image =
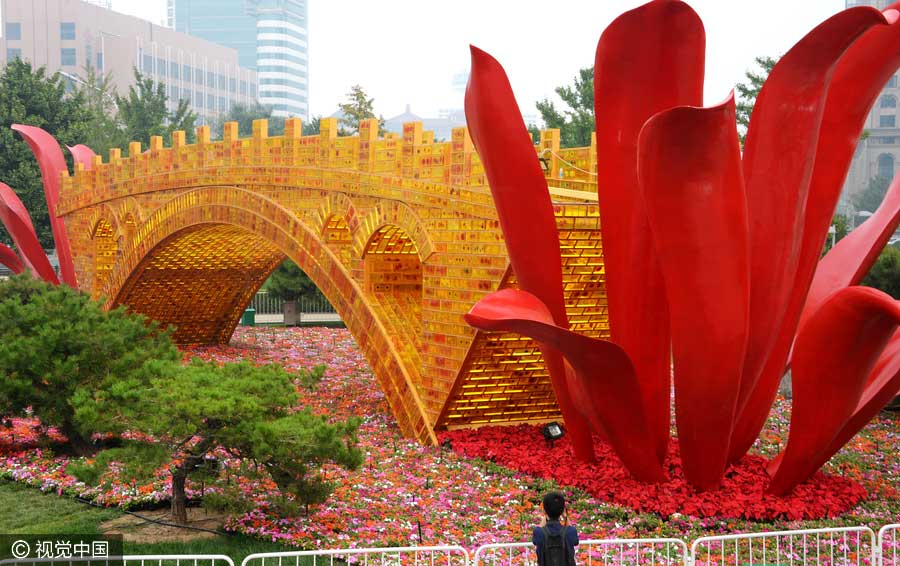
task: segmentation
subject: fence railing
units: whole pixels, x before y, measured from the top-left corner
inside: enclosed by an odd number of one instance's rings
[[[576,548],[575,561],[580,566],[673,566],[686,564],[688,559],[688,549],[686,543],[679,539],[660,538],[656,539],[596,539],[582,540]],[[534,547],[530,542],[514,543],[489,544],[480,546],[475,552],[472,559],[472,566],[536,566],[536,555]]]
[[[835,528],[748,533],[696,538],[691,547],[691,555],[694,566],[748,566],[752,565],[805,566],[813,564],[823,566],[867,566],[877,564],[877,550],[875,533],[867,527]]]
[[[900,566],[900,523],[883,526],[877,533],[867,527],[849,527],[732,534],[697,538],[689,547],[683,540],[674,538],[621,539],[591,539],[581,541],[576,550],[576,563],[580,566],[894,566]],[[239,566],[536,566],[536,552],[531,542],[482,544],[471,555],[464,547],[455,545],[375,548],[358,548],[262,553],[248,555]],[[14,559],[0,560],[0,565],[57,565],[90,566],[107,563],[125,566],[236,566],[227,555],[133,555],[102,560],[95,558]]]
[[[883,526],[878,532],[878,538],[877,547],[879,555],[879,566],[900,566],[900,523]]]
[[[20,558],[0,560],[0,566],[55,565],[70,564],[80,566],[108,565],[123,566],[234,566],[234,562],[230,557],[223,555],[201,554],[194,555],[182,554],[161,555],[134,555],[99,557],[33,558]]]
[[[284,301],[271,295],[265,291],[258,291],[252,300],[248,308],[253,308],[258,315],[269,315],[282,314]],[[297,301],[296,313],[336,313],[334,307],[323,297],[303,297]]]
[[[363,566],[469,566],[469,556],[467,550],[460,546],[423,546],[419,547],[399,547],[303,551],[250,554],[242,561],[241,566],[301,566],[301,561],[303,566],[334,566],[336,561],[340,566],[352,564]]]

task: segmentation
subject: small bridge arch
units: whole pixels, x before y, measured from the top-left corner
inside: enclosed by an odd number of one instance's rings
[[[128,303],[130,308],[163,323],[179,322],[176,338],[185,343],[214,343],[227,340],[252,296],[272,271],[286,257],[290,257],[322,291],[338,312],[361,347],[404,433],[430,443],[436,441],[403,358],[363,292],[331,249],[323,242],[321,233],[307,225],[280,204],[255,192],[231,186],[194,188],[179,194],[158,208],[138,227],[134,246],[128,249],[106,284],[110,307]],[[185,312],[190,309],[200,312],[193,319]],[[181,285],[174,293],[170,287],[174,285]],[[166,301],[160,301],[160,293],[165,293]]]

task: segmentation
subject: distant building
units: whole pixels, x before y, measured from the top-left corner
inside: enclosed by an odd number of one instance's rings
[[[466,125],[465,116],[463,110],[443,110],[440,112],[441,116],[437,118],[423,118],[411,112],[410,105],[407,105],[405,110],[402,114],[386,119],[384,127],[386,131],[401,134],[403,129],[403,124],[409,122],[419,121],[423,123],[423,131],[434,131],[434,137],[436,141],[451,141],[453,128]]]
[[[165,85],[171,111],[176,108],[180,99],[188,100],[192,109],[201,117],[201,123],[208,123],[227,111],[234,102],[249,103],[257,98],[257,75],[255,71],[240,67],[235,50],[78,0],[55,0],[51,2],[36,2],[17,0],[1,0],[3,35],[0,41],[0,60],[3,64],[10,59],[20,56],[36,66],[46,66],[50,72],[60,71],[71,83],[81,82],[88,63],[102,73],[111,73],[114,85],[120,94],[125,94],[134,83],[133,68]]]
[[[112,9],[112,0],[84,0],[88,3],[102,8],[108,9]]]
[[[168,0],[170,11],[174,16],[174,29],[236,49],[241,65],[256,70],[259,78],[259,102],[272,107],[274,116],[297,116],[308,120],[308,0]]]
[[[864,126],[867,136],[859,142],[847,177],[838,207],[838,212],[850,215],[857,213],[852,204],[852,197],[861,192],[872,178],[879,176],[892,180],[900,164],[900,125],[898,125],[898,99],[900,99],[900,87],[898,87],[898,77],[895,73],[889,80],[872,108]],[[884,10],[891,2],[887,0],[846,0],[846,7],[863,6],[872,6]]]

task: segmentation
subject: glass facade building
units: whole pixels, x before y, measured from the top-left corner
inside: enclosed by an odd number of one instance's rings
[[[238,50],[240,66],[256,70],[259,84],[258,97],[260,103],[271,106],[275,116],[298,116],[308,120],[308,0],[169,0],[170,12],[174,17],[174,29]]]

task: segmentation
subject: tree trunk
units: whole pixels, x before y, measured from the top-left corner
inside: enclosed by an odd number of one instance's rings
[[[174,523],[182,525],[187,524],[186,501],[185,484],[187,475],[185,471],[178,469],[172,473],[172,498],[171,509],[172,519]]]
[[[68,447],[72,454],[78,456],[91,456],[97,452],[96,447],[91,443],[89,438],[85,438],[82,434],[79,433],[73,425],[64,422],[59,428],[60,432],[68,439]]]

